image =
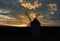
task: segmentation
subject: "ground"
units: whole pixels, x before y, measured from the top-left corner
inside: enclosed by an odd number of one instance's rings
[[[48,27],[42,27],[41,30],[40,35],[40,39],[39,37],[35,37],[31,38],[31,33],[29,29],[31,28],[19,28],[15,27],[17,28],[11,27],[8,28],[0,28],[0,37],[2,38],[6,38],[6,39],[10,38],[14,39],[12,38],[17,39],[15,38],[22,39],[29,39],[27,40],[31,39],[29,40],[36,38],[34,39],[42,40],[46,40],[51,39],[49,40],[53,39],[56,40],[54,39],[59,39],[60,35],[59,32],[60,34],[60,28],[58,27],[50,27],[52,28]],[[0,26],[1,27],[6,27],[4,26]]]

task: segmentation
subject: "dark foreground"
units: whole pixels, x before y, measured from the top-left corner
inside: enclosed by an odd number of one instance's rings
[[[25,39],[30,40],[35,38],[41,40],[48,40],[55,39],[53,40],[58,39],[59,39],[60,35],[60,28],[58,27],[41,27],[40,34],[40,36],[38,35],[35,36],[35,37],[32,38],[31,39],[31,34],[30,27],[26,27],[22,28],[21,26],[21,28],[15,27],[4,26],[0,26],[0,37],[6,39],[10,39],[10,38],[15,39],[19,38],[17,39]],[[36,37],[37,36],[38,36],[40,37]]]

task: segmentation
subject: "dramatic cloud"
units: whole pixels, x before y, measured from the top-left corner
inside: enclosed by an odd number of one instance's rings
[[[11,19],[9,20],[15,19],[15,18],[5,15],[0,14],[0,22],[1,20],[4,21],[6,20],[4,19],[9,19],[7,20]],[[2,20],[2,19],[3,19],[4,20]]]
[[[31,22],[32,20],[33,22],[33,20],[36,16],[39,18],[37,18],[40,22],[42,25],[46,25],[46,26],[50,25],[50,26],[54,25],[57,26],[59,24],[60,20],[60,0],[0,0],[0,24],[3,24],[9,26],[7,25],[12,26],[17,26],[21,27],[29,25]],[[27,13],[28,14],[25,13],[26,11]],[[56,22],[57,21],[59,22]]]
[[[17,15],[19,16],[22,23],[29,24],[30,22],[29,18],[25,15]]]
[[[35,9],[42,5],[42,3],[38,3],[38,1],[36,0],[35,2],[31,3],[24,0],[19,0],[19,1],[24,8],[27,8],[31,10],[31,9]]]

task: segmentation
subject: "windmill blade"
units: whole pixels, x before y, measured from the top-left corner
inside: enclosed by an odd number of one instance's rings
[[[31,22],[31,19],[28,14],[28,12],[25,12],[25,13],[28,17]]]

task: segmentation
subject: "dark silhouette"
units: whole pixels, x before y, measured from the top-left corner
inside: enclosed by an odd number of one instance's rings
[[[31,35],[34,36],[38,36],[36,35],[40,36],[40,22],[35,18],[31,23]]]

